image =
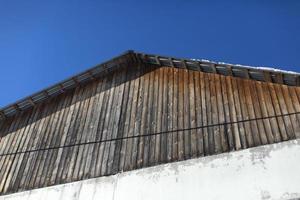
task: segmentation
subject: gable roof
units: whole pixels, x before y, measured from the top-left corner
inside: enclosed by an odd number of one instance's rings
[[[178,58],[142,53],[129,50],[118,56],[113,58],[110,60],[95,66],[85,71],[35,93],[0,109],[0,118],[4,118],[12,116],[19,112],[31,108],[45,100],[63,93],[78,86],[105,75],[117,69],[121,66],[129,66],[130,64],[141,63],[180,68],[201,71],[207,73],[214,73],[222,75],[250,79],[260,81],[269,82],[294,86],[300,86],[300,73],[293,72],[263,67],[256,67],[237,65],[210,61],[206,60],[190,59]]]

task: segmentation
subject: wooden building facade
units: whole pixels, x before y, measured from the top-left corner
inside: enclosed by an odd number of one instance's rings
[[[294,139],[300,137],[300,98],[299,75],[220,64],[147,55],[129,51],[123,55],[45,90],[2,109],[2,118],[0,122],[0,194],[5,194],[97,177],[110,175],[125,171],[171,162],[237,150]],[[59,88],[51,95],[52,88]],[[74,84],[67,84],[71,79]],[[37,98],[41,94],[46,96]]]

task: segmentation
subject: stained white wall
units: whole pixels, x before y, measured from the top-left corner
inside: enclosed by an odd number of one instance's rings
[[[232,200],[280,199],[291,199],[300,198],[300,139],[287,142],[259,147],[236,152],[228,153],[202,158],[162,165],[144,169],[118,174],[113,176],[97,178],[88,180],[34,190],[0,197],[0,199],[7,199],[11,200],[22,199],[32,200],[39,199],[56,200],[54,199],[73,200],[90,200],[94,199],[109,200],[182,200],[199,199],[212,200],[219,199],[224,200],[228,199]]]

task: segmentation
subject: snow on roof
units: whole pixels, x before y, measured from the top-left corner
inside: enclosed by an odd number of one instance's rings
[[[249,69],[254,69],[270,71],[270,72],[285,73],[295,75],[300,75],[300,73],[298,72],[291,71],[279,69],[280,68],[266,67],[259,67],[244,65],[238,64],[234,64],[222,62],[217,62],[205,59],[190,59],[194,61],[206,62],[218,64],[222,64],[229,65],[233,66],[246,68]]]

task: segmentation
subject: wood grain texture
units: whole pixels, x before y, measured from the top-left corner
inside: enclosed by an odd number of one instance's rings
[[[300,137],[300,105],[300,87],[292,87],[284,85],[262,82],[189,70],[185,68],[159,67],[140,63],[135,66],[119,69],[102,78],[78,87],[59,96],[52,98],[28,111],[19,113],[13,117],[0,122],[0,193],[4,194],[75,181],[90,178],[109,175],[124,171],[192,158],[253,147],[265,144],[270,144]]]

